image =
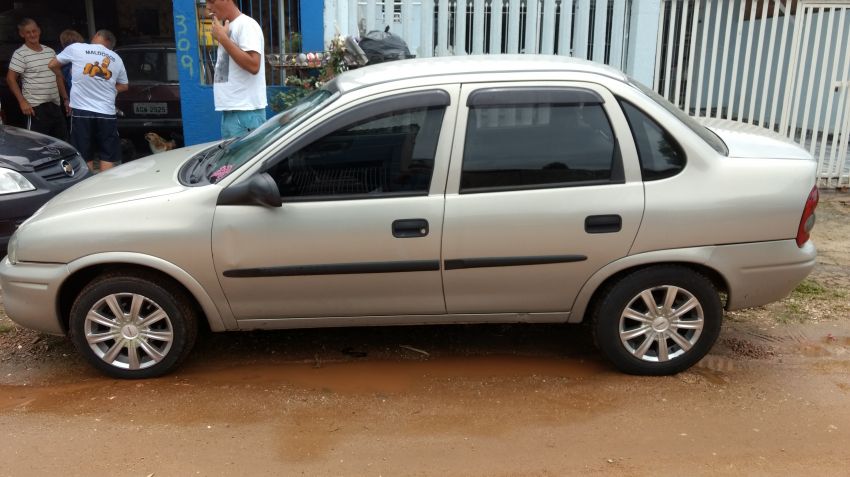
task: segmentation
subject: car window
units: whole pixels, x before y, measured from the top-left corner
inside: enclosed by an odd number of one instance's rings
[[[619,99],[620,103],[624,111],[632,132],[636,144],[641,166],[642,177],[644,181],[666,178],[675,175],[684,168],[686,160],[683,150],[673,137],[655,121],[629,102]]]
[[[176,62],[176,53],[161,49],[153,50],[130,50],[118,51],[127,71],[128,79],[131,83],[136,82],[178,82]]]
[[[713,132],[700,124],[685,112],[674,105],[657,93],[636,80],[629,78],[631,85],[659,105],[672,114],[720,154],[728,156],[728,149],[723,141]]]
[[[553,187],[613,181],[615,168],[619,162],[619,149],[609,121],[601,103],[592,104],[580,103],[565,104],[551,103],[474,106],[470,108],[465,142],[460,193],[479,192],[516,188]]]
[[[356,196],[416,195],[427,194],[434,166],[435,154],[445,107],[435,106],[406,109],[389,112],[338,129],[281,160],[268,171],[277,183],[282,196],[289,199],[308,198],[312,200]]]
[[[170,82],[179,82],[179,76],[177,64],[177,57],[176,52],[168,51],[165,56],[165,60],[166,62],[165,66],[166,70],[166,80]]]

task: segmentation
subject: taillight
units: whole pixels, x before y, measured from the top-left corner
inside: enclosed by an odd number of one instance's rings
[[[802,247],[810,238],[810,233],[814,226],[815,222],[815,210],[818,204],[819,198],[819,193],[816,185],[811,191],[807,199],[798,229],[796,240],[798,247]]]

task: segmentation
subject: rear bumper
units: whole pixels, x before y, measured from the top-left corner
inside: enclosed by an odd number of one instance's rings
[[[714,248],[707,261],[707,265],[720,271],[728,281],[729,289],[727,309],[732,310],[763,305],[782,299],[795,289],[798,284],[810,274],[816,263],[817,250],[813,242],[809,241],[800,248],[793,239],[781,241],[719,246]]]
[[[160,128],[179,129],[183,127],[183,122],[181,119],[165,118],[143,118],[123,119],[119,117],[118,120],[118,129],[133,129],[156,128]]]
[[[0,263],[0,284],[2,288],[4,307],[7,315],[15,322],[25,327],[50,334],[65,335],[65,330],[60,319],[57,306],[58,302],[57,298],[60,286],[69,274],[66,264],[20,263],[12,265],[6,256]]]
[[[118,120],[118,127],[119,131],[148,132],[152,129],[182,130],[182,119],[156,118],[143,118],[123,119],[119,117]]]

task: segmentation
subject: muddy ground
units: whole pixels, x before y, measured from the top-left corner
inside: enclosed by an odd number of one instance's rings
[[[820,251],[818,268],[790,297],[771,306],[727,314],[720,341],[708,357],[689,371],[672,377],[648,378],[620,375],[601,359],[583,327],[545,326],[478,326],[347,329],[205,335],[185,365],[177,373],[157,380],[127,382],[104,378],[86,366],[66,340],[19,329],[0,313],[0,476],[58,475],[171,476],[203,475],[474,476],[651,475],[848,475],[850,469],[850,195],[824,194],[814,235]]]

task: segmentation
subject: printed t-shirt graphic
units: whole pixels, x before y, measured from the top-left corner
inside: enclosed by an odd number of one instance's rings
[[[99,44],[91,44],[77,43],[68,46],[56,57],[62,63],[72,62],[72,84],[70,102],[72,108],[110,115],[116,114],[115,106],[116,88],[116,83],[124,84],[128,83],[126,71],[122,60],[116,53]]]

